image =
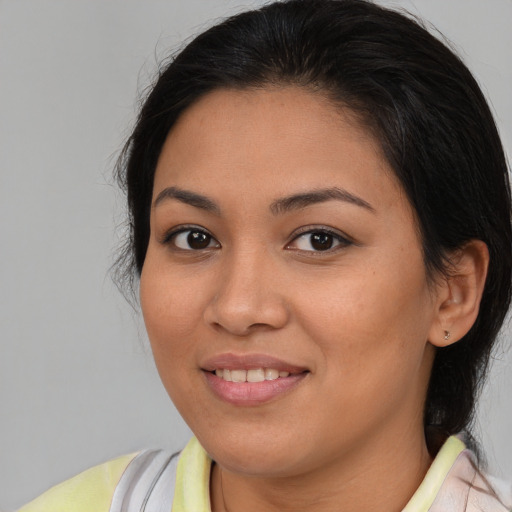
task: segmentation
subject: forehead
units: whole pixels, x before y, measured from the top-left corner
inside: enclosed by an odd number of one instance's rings
[[[211,194],[217,191],[249,191],[261,195],[268,192],[278,196],[301,190],[329,186],[342,186],[359,195],[374,196],[392,202],[402,193],[394,174],[384,158],[379,144],[371,132],[360,123],[354,113],[347,108],[335,105],[323,95],[297,87],[288,86],[278,88],[239,90],[217,90],[206,95],[186,110],[169,133],[158,162],[155,178],[154,196],[164,187],[176,185]]]

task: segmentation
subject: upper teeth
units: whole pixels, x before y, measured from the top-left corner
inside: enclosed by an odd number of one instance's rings
[[[280,377],[282,378],[287,377],[291,374],[286,371],[279,371],[275,369],[267,368],[259,368],[247,370],[239,369],[233,370],[225,369],[219,369],[215,370],[216,376],[226,381],[235,382],[261,382],[267,380],[274,380]]]

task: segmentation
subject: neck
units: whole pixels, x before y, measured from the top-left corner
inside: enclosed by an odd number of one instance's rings
[[[339,511],[342,506],[343,512],[359,512],[366,510],[378,510],[393,512],[402,510],[421,482],[431,462],[422,429],[406,432],[402,432],[397,442],[389,444],[389,437],[382,432],[374,442],[353,449],[328,466],[316,468],[300,475],[272,478],[258,477],[232,473],[215,464],[212,469],[211,486],[212,512],[249,512],[265,510],[271,512],[302,511],[329,512]]]

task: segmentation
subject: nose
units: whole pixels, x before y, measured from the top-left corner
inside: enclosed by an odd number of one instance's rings
[[[205,309],[204,316],[207,323],[218,329],[222,329],[233,335],[242,337],[250,335],[254,331],[279,329],[285,326],[289,319],[289,309],[283,288],[278,277],[278,270],[270,257],[260,251],[246,251],[243,253],[234,255],[223,262],[217,278],[216,292]]]

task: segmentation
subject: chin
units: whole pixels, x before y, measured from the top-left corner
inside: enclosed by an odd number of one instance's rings
[[[298,440],[286,429],[277,435],[269,432],[267,436],[262,432],[256,429],[251,432],[222,431],[222,438],[214,438],[210,435],[203,436],[197,435],[199,441],[213,460],[224,469],[234,473],[260,477],[283,477],[295,475],[299,468],[304,469],[307,458],[307,447],[303,440]],[[297,447],[302,448],[298,452]]]

